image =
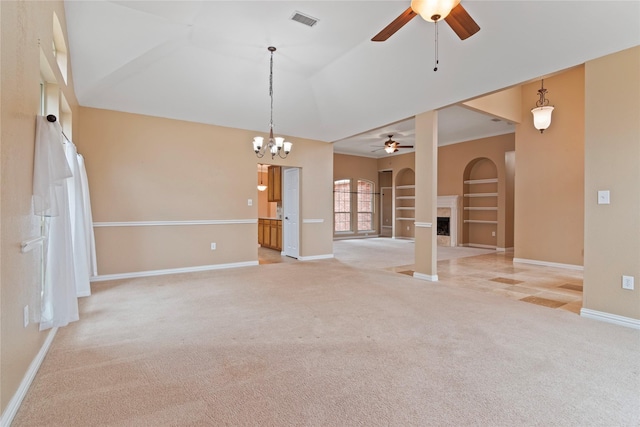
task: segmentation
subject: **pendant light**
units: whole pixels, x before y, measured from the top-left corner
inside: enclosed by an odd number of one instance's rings
[[[257,186],[258,191],[262,192],[266,190],[267,188],[267,186],[263,184],[262,175],[262,166],[260,163],[258,166],[258,171],[260,179],[260,184],[258,185]]]
[[[265,138],[261,137],[253,137],[253,147],[257,157],[262,158],[267,152],[271,152],[272,160],[277,155],[281,158],[285,159],[292,149],[292,143],[285,141],[283,137],[274,137],[273,128],[273,54],[277,49],[271,45],[268,49],[271,55],[270,62],[269,93],[271,103],[270,112],[271,110],[270,122],[269,139],[266,145],[263,144]]]
[[[542,133],[550,126],[551,122],[552,111],[554,110],[554,106],[549,106],[549,100],[545,98],[547,90],[544,88],[543,84],[544,80],[542,80],[541,87],[538,91],[539,99],[536,103],[536,107],[531,110],[532,114],[533,114],[534,126],[537,129]]]

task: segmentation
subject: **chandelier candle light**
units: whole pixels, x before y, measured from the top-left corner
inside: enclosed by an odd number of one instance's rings
[[[270,120],[269,140],[265,146],[263,137],[253,137],[253,148],[258,158],[262,158],[268,150],[271,154],[273,160],[277,154],[281,158],[285,159],[292,149],[292,142],[284,141],[284,137],[274,137],[273,128],[273,54],[277,49],[271,45],[268,49],[271,55],[270,62],[269,93],[271,103],[270,108],[271,113]]]
[[[541,87],[538,91],[539,99],[536,103],[536,107],[531,110],[532,114],[533,114],[534,126],[536,129],[540,130],[541,133],[550,126],[551,122],[552,111],[554,110],[554,106],[549,106],[549,101],[545,97],[547,90],[543,87],[544,81],[542,79]]]

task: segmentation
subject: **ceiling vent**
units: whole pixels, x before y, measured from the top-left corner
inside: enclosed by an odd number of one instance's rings
[[[318,19],[308,16],[297,11],[292,15],[291,20],[301,23],[307,26],[312,27],[318,22]]]
[[[495,122],[499,122],[502,120],[498,118],[492,118],[491,121]]]

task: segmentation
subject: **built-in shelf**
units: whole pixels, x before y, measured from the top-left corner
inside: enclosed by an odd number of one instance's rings
[[[415,210],[415,207],[411,206],[412,207],[407,206],[405,207],[396,207],[396,210],[413,210],[411,211]]]
[[[464,210],[471,211],[496,211],[499,209],[496,207],[464,207]]]
[[[467,193],[469,194],[464,194],[464,197],[470,197],[468,198],[474,197],[472,198],[479,197],[497,197],[498,195],[498,193]]]
[[[401,217],[397,217],[396,220],[403,221],[415,221],[415,218],[409,218]]]
[[[491,178],[493,179],[484,179],[470,180],[466,180],[465,179],[464,184],[480,184],[497,183],[499,179],[495,178]]]
[[[415,200],[415,196],[397,196],[396,199],[399,200]]]
[[[499,221],[485,220],[464,220],[464,223],[468,223],[483,224],[497,224],[498,222]]]
[[[415,187],[415,185],[400,185],[395,187],[397,188],[395,189],[414,189]]]

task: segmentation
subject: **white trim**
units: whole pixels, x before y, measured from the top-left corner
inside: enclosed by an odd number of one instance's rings
[[[550,262],[536,260],[517,258],[513,258],[513,262],[516,263],[530,264],[535,265],[551,267],[561,268],[573,270],[583,271],[585,267],[578,265],[566,264]]]
[[[323,219],[303,219],[303,221],[302,222],[306,224],[309,223],[324,223],[325,220]]]
[[[414,226],[416,227],[423,228],[432,228],[432,223],[426,222],[415,222]]]
[[[626,317],[604,312],[593,310],[585,308],[581,308],[580,315],[583,317],[614,324],[622,326],[629,327],[635,329],[640,329],[640,320],[632,318]]]
[[[490,245],[471,243],[467,243],[460,245],[460,246],[485,249],[496,249],[498,248],[494,245]]]
[[[505,248],[497,247],[495,248],[497,252],[510,252],[514,250],[514,247]]]
[[[487,197],[497,197],[498,195],[498,193],[466,193],[468,194],[464,194],[464,197],[472,198]]]
[[[464,220],[464,223],[468,223],[487,224],[497,224],[498,222],[499,221],[489,220]]]
[[[429,281],[433,282],[437,282],[438,280],[438,276],[436,275],[429,275],[421,273],[415,272],[413,273],[413,277],[417,279]]]
[[[334,258],[334,254],[324,254],[324,255],[304,256],[305,257],[302,256],[298,257],[298,260],[303,261],[322,260],[323,259],[330,259]]]
[[[92,227],[128,227],[151,226],[173,226],[196,225],[216,225],[239,224],[257,224],[258,220],[256,219],[240,219],[236,220],[200,220],[178,221],[132,221],[110,222],[94,222]]]
[[[355,235],[341,236],[334,236],[333,240],[342,240],[359,239],[363,239],[376,238],[381,236],[378,234],[367,234],[369,235],[361,234],[353,234]]]
[[[497,178],[492,178],[490,179],[484,179],[470,180],[466,180],[462,182],[465,184],[480,184],[495,183],[499,182]]]
[[[49,332],[41,348],[29,366],[18,388],[2,414],[0,418],[0,426],[5,427],[9,427],[20,407],[22,402],[32,383],[35,376],[48,352],[58,328],[54,327]]]
[[[91,278],[91,282],[96,282],[113,280],[134,278],[185,273],[205,271],[231,268],[235,268],[251,266],[255,266],[260,263],[257,261],[248,261],[246,262],[242,262],[222,264],[209,265],[190,267],[169,269],[145,271],[125,273],[102,275],[95,276]]]

